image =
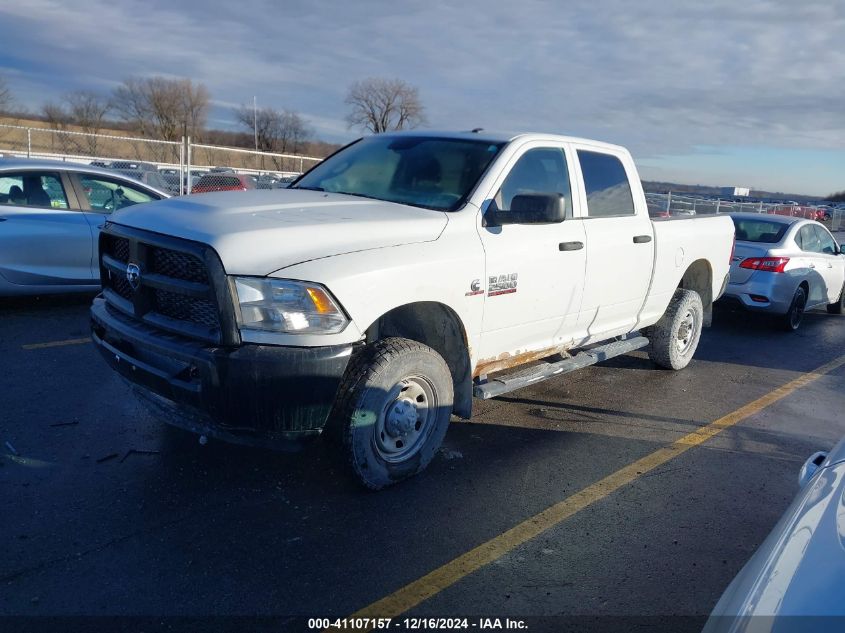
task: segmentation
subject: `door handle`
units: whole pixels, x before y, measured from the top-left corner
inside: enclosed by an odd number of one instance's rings
[[[6,220],[8,219],[4,217],[0,217],[0,222],[8,221]]]
[[[559,243],[559,251],[570,251],[581,250],[584,246],[583,242],[577,241],[573,241],[571,242],[563,242]]]
[[[650,242],[652,238],[650,235],[639,235],[633,237],[633,241],[635,244],[646,243]]]

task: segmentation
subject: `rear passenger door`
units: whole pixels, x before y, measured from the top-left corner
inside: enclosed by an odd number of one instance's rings
[[[587,252],[585,285],[582,306],[578,321],[579,327],[586,331],[588,339],[598,339],[625,333],[635,326],[651,281],[654,258],[653,226],[645,208],[637,209],[631,185],[636,172],[627,154],[589,147],[577,148],[577,154],[581,177]]]
[[[0,172],[0,274],[9,282],[28,286],[87,285],[95,283],[91,266],[93,251],[92,230],[86,217],[80,210],[66,174],[58,171],[21,170]]]

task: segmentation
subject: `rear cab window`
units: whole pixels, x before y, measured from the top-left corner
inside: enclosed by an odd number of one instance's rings
[[[593,218],[627,216],[635,215],[633,196],[625,167],[618,157],[610,154],[594,151],[579,149],[577,153],[583,177],[587,202],[587,218]]]

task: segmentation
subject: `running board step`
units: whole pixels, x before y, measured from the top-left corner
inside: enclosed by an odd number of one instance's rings
[[[548,362],[494,378],[482,384],[474,385],[473,396],[482,399],[489,399],[514,390],[522,388],[549,378],[571,372],[647,346],[649,342],[647,338],[642,336],[638,336],[631,338],[617,341],[589,349],[579,353],[574,357],[555,362]]]

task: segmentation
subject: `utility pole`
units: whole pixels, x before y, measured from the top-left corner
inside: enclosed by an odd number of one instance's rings
[[[257,98],[255,95],[253,99],[254,105],[254,134],[255,150],[258,151],[258,146],[257,123]]]

